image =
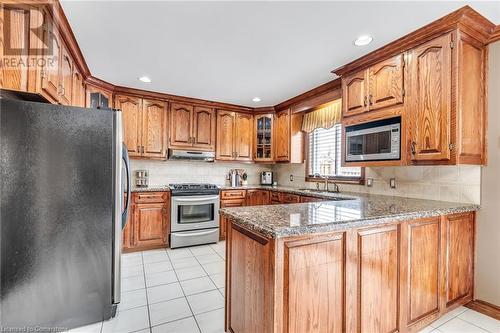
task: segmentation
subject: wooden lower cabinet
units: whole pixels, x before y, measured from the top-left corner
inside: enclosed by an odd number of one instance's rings
[[[472,300],[473,282],[474,232],[475,213],[463,213],[387,224],[372,227],[312,235],[295,236],[273,239],[227,221],[226,302],[226,330],[234,333],[247,332],[287,332],[292,333],[329,332],[417,332],[452,309]]]
[[[268,190],[247,190],[246,201],[246,205],[249,206],[264,205],[268,205],[270,202],[270,195]]]
[[[168,247],[169,243],[170,225],[170,194],[167,192],[138,192],[132,194],[128,222],[123,231],[122,237],[123,249],[124,252],[131,252],[157,248]]]
[[[221,199],[220,206],[221,208],[234,207],[240,207],[246,205],[246,199],[247,191],[243,189],[236,190],[227,190],[221,191]],[[227,222],[226,218],[222,215],[220,215],[219,224],[219,240],[226,240],[226,228]]]

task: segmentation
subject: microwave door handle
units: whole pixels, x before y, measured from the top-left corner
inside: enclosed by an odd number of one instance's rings
[[[124,228],[127,222],[128,213],[129,209],[131,193],[131,183],[130,166],[130,162],[128,153],[128,149],[124,142],[123,144],[122,142],[122,158],[125,164],[126,172],[127,193],[125,207],[124,206],[124,211],[122,213],[122,229]]]

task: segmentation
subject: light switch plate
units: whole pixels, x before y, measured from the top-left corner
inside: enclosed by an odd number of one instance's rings
[[[397,187],[396,182],[396,178],[390,178],[390,187],[394,189]]]
[[[368,187],[372,187],[373,185],[373,178],[367,178],[366,181],[366,186]]]

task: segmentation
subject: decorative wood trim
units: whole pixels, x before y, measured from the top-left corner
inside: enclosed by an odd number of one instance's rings
[[[327,101],[313,105],[307,106],[307,102],[313,99],[321,96],[328,93],[331,93],[338,90],[340,98],[340,93],[341,83],[340,79],[335,79],[310,90],[287,100],[276,105],[274,108],[277,112],[289,108],[293,108],[292,113],[304,111],[325,103]],[[295,109],[296,106],[304,103],[303,107],[299,109]],[[336,98],[333,97],[330,101]]]
[[[473,310],[481,313],[490,317],[500,320],[500,307],[485,301],[480,300],[476,299],[464,305],[466,307]]]
[[[492,43],[497,41],[500,40],[500,25],[497,25],[493,30],[490,36],[488,43]]]
[[[231,222],[231,228],[234,229],[248,237],[256,241],[262,245],[266,245],[269,241],[270,240],[266,238],[240,226],[235,224],[236,223]]]
[[[431,23],[392,42],[358,59],[340,67],[331,72],[337,75],[342,76],[353,71],[368,67],[385,59],[403,52],[415,47],[424,42],[459,28],[485,44],[489,42],[491,33],[495,29],[495,25],[484,17],[468,6],[465,6]]]

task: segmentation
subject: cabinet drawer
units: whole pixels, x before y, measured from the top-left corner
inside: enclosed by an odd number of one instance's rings
[[[282,193],[282,198],[281,202],[286,203],[299,203],[300,201],[300,196],[298,195],[292,194]]]
[[[168,199],[169,195],[169,193],[165,192],[139,192],[134,194],[134,202],[137,203],[156,203],[163,202]]]
[[[323,199],[316,197],[305,196],[301,196],[300,199],[300,201],[301,203],[316,202],[322,201]]]
[[[245,199],[230,199],[228,200],[221,200],[221,205],[220,203],[221,208],[230,207],[238,207],[245,206]]]
[[[226,190],[221,192],[221,198],[222,200],[227,199],[244,199],[246,196],[246,190]]]
[[[271,191],[270,195],[270,199],[272,203],[274,200],[275,202],[279,202],[280,201],[279,192],[275,192]]]

